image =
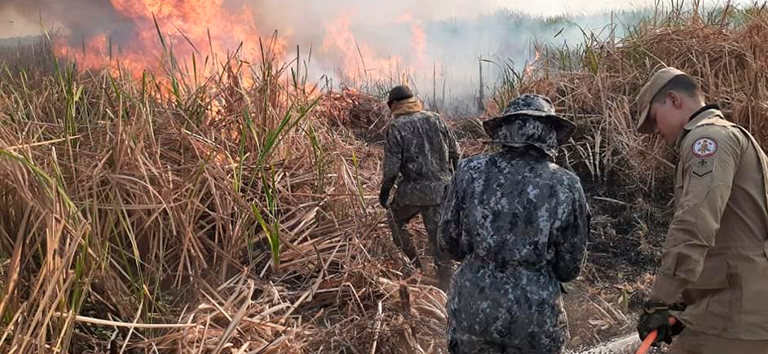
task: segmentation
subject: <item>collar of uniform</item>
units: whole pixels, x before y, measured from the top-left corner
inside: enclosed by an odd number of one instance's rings
[[[394,102],[391,108],[392,115],[396,118],[401,116],[410,114],[417,113],[423,110],[423,105],[419,100],[414,97],[408,99],[400,101]]]
[[[678,148],[684,138],[691,130],[705,122],[714,118],[720,119],[723,118],[723,115],[719,108],[719,106],[715,104],[711,104],[703,107],[691,116],[690,121],[685,125],[683,130],[680,134],[676,142],[676,145]]]
[[[711,104],[703,107],[692,115],[688,123],[684,127],[684,129],[689,131],[704,121],[712,118],[716,116],[722,117],[722,113],[719,108],[718,104]]]

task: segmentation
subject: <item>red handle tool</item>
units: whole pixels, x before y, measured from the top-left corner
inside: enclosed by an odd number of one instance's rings
[[[639,349],[637,350],[636,354],[647,354],[658,335],[658,332],[655,330],[650,333],[646,337]],[[677,319],[674,317],[669,317],[669,324],[672,326],[677,323]]]

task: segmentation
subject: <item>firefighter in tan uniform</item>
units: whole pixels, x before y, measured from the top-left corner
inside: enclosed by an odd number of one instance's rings
[[[766,194],[768,159],[752,135],[743,128],[724,119],[717,106],[705,105],[699,85],[688,75],[674,68],[659,70],[642,89],[637,100],[639,117],[638,132],[647,134],[659,133],[670,143],[675,143],[679,154],[675,180],[675,212],[663,249],[662,262],[649,301],[645,304],[637,328],[642,340],[653,330],[659,330],[659,341],[672,343],[672,336],[677,336],[669,353],[734,354],[768,353],[768,206]],[[669,325],[670,315],[679,320],[677,325]]]

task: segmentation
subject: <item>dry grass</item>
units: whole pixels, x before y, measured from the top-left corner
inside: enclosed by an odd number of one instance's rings
[[[728,118],[750,129],[761,142],[768,142],[768,133],[764,118],[768,112],[768,97],[765,89],[768,72],[768,41],[768,9],[758,5],[742,9],[729,5],[708,12],[699,8],[685,10],[682,5],[664,10],[660,8],[652,17],[631,28],[627,37],[616,41],[600,41],[590,35],[585,36],[585,43],[574,49],[540,47],[541,57],[531,78],[519,84],[514,92],[536,92],[548,95],[556,100],[559,110],[581,125],[575,141],[567,150],[578,163],[578,170],[592,179],[604,182],[631,177],[625,183],[651,192],[659,181],[666,180],[673,167],[672,158],[659,139],[638,135],[633,131],[636,124],[634,100],[640,89],[654,71],[666,66],[674,66],[700,79],[708,102],[720,103]]]
[[[59,67],[32,86],[23,75],[7,74],[0,87],[0,179],[0,249],[5,277],[2,301],[2,352],[124,352],[242,353],[313,352],[434,352],[442,346],[445,295],[416,277],[408,280],[397,271],[403,264],[382,226],[384,212],[373,207],[371,191],[376,189],[380,152],[351,137],[333,120],[355,120],[361,97],[351,93],[306,93],[304,82],[284,82],[289,65],[279,66],[266,48],[261,64],[239,68],[234,57],[221,64],[219,75],[196,84],[188,74],[170,70],[163,77],[134,79],[107,73],[78,73],[71,67]]]
[[[32,53],[7,60],[0,87],[0,270],[3,278],[0,305],[0,352],[290,353],[444,353],[445,294],[433,287],[434,279],[420,274],[406,276],[404,259],[392,245],[376,200],[381,153],[378,145],[389,118],[381,100],[349,89],[339,91],[309,90],[300,61],[279,64],[266,43],[261,61],[249,66],[233,57],[216,64],[211,76],[197,77],[168,64],[163,75],[135,77],[119,72],[80,72],[67,65],[18,65]],[[631,329],[633,305],[643,296],[663,238],[663,225],[673,158],[658,140],[634,134],[633,98],[649,75],[661,65],[674,65],[701,77],[708,99],[722,102],[730,118],[749,127],[766,143],[768,137],[764,122],[768,15],[762,7],[709,14],[686,13],[678,8],[642,23],[623,41],[604,43],[590,38],[578,49],[544,48],[536,69],[525,76],[512,76],[488,107],[495,112],[507,96],[523,92],[540,92],[554,98],[560,111],[581,125],[559,161],[579,172],[588,189],[596,218],[587,266],[568,303],[575,345],[589,345]],[[477,119],[454,121],[465,156],[486,152],[489,147],[474,140],[484,135]],[[56,63],[50,52],[37,60]]]
[[[507,96],[525,92],[536,92],[550,96],[562,114],[580,124],[577,132],[560,157],[560,162],[576,170],[587,188],[594,217],[590,243],[589,262],[580,280],[593,303],[585,301],[580,290],[572,302],[570,318],[576,318],[580,326],[571,332],[583,346],[606,340],[623,331],[631,331],[637,304],[645,298],[656,267],[670,214],[675,153],[660,138],[638,135],[634,129],[636,125],[635,97],[653,72],[665,66],[677,67],[699,78],[708,103],[720,103],[728,119],[744,126],[754,133],[764,148],[768,147],[766,83],[768,79],[768,8],[760,4],[740,9],[729,5],[708,11],[698,7],[687,10],[680,6],[657,10],[653,16],[631,28],[627,37],[614,41],[601,41],[591,34],[586,34],[584,43],[575,48],[538,47],[542,56],[535,64],[535,70],[521,81],[511,81],[498,95]]]

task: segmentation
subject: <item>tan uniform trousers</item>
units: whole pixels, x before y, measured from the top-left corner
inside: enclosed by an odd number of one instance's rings
[[[740,340],[724,338],[690,330],[686,328],[679,336],[675,337],[668,354],[768,354],[768,340]]]

